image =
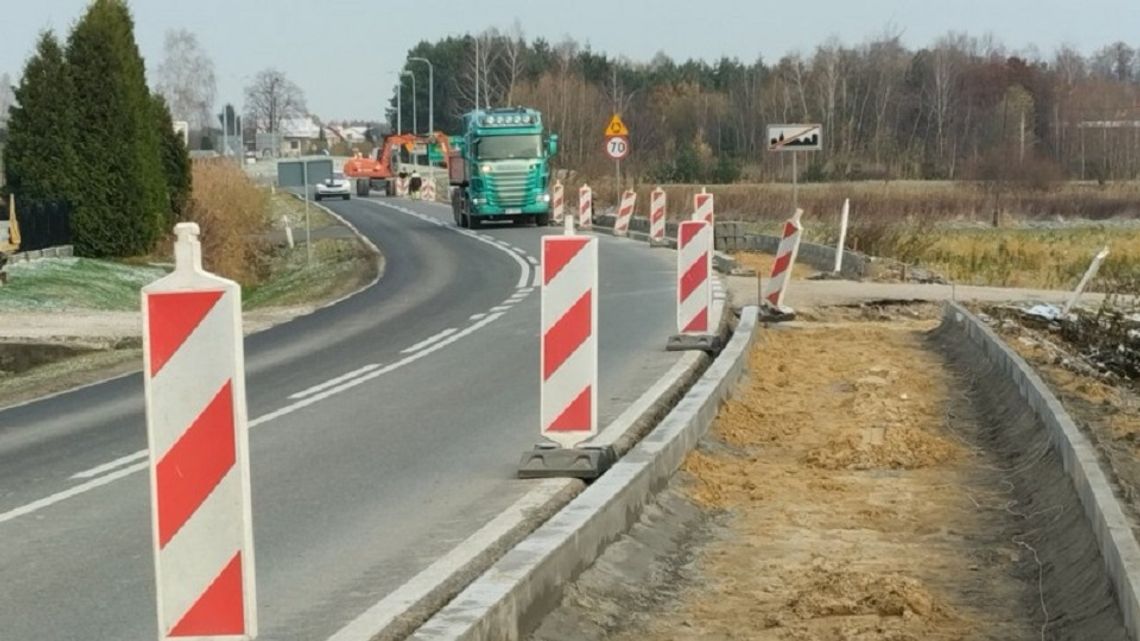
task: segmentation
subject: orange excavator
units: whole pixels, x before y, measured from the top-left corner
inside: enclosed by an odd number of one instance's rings
[[[395,196],[395,177],[399,175],[408,176],[415,167],[409,164],[406,170],[401,167],[401,147],[409,153],[413,152],[417,144],[428,144],[433,138],[440,148],[443,158],[448,158],[450,151],[448,136],[441,132],[436,132],[430,136],[403,134],[390,135],[383,139],[381,145],[373,149],[370,155],[365,157],[358,152],[354,157],[345,162],[344,173],[346,177],[355,181],[356,196],[368,196],[372,189],[383,190],[386,196]]]

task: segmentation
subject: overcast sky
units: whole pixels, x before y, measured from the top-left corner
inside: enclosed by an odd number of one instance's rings
[[[395,73],[409,48],[418,42],[495,26],[506,30],[518,19],[529,39],[539,35],[555,42],[568,35],[600,52],[646,61],[660,49],[679,61],[690,57],[713,59],[726,55],[750,61],[761,55],[772,63],[789,50],[807,52],[833,34],[846,44],[859,44],[889,23],[902,30],[907,46],[924,46],[951,29],[981,36],[990,32],[1013,52],[1033,44],[1046,54],[1066,42],[1086,53],[1118,39],[1140,47],[1140,0],[819,0],[797,3],[750,0],[648,0],[566,0],[562,2],[515,0],[420,1],[360,0],[132,0],[136,35],[150,71],[161,61],[163,34],[170,28],[185,28],[194,32],[216,65],[220,101],[241,102],[241,91],[248,78],[264,67],[278,66],[306,92],[310,109],[323,118],[378,118],[395,82]],[[17,79],[39,31],[49,27],[63,34],[84,10],[88,0],[0,0],[0,70]]]

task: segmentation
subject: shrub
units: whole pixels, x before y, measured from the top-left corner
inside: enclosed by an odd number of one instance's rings
[[[260,236],[269,227],[269,196],[266,191],[255,186],[241,169],[229,161],[207,161],[193,163],[193,188],[186,217],[200,226],[204,265],[211,271],[247,286],[255,284],[264,277],[267,264]]]

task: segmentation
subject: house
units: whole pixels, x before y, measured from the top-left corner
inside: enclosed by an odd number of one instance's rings
[[[279,126],[280,140],[280,155],[285,156],[298,156],[313,153],[317,150],[322,131],[320,124],[315,117],[309,116],[283,119]]]

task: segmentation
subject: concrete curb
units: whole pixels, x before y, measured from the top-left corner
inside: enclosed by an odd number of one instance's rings
[[[986,359],[1006,373],[1016,384],[1023,398],[1047,430],[1053,446],[1061,456],[1064,467],[1080,499],[1085,515],[1093,530],[1129,634],[1134,641],[1140,641],[1140,549],[1129,521],[1115,495],[1110,480],[1098,463],[1097,449],[1077,426],[1059,401],[1036,372],[996,334],[979,319],[958,303],[946,303],[942,322],[959,330],[983,353]]]
[[[421,641],[444,639],[465,641],[519,639],[537,627],[543,616],[558,604],[564,587],[597,559],[604,549],[636,521],[641,510],[666,483],[711,424],[723,400],[743,374],[747,355],[755,337],[757,308],[746,308],[728,345],[661,424],[604,475],[573,500],[565,508],[508,553],[409,638]]]

